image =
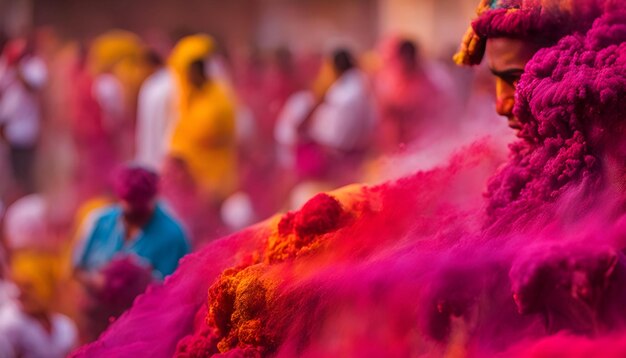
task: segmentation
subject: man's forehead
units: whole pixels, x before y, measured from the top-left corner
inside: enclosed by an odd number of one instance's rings
[[[511,68],[523,68],[528,61],[533,57],[534,53],[538,50],[538,46],[530,42],[516,39],[504,38],[493,38],[487,40],[486,55],[489,67],[497,70]]]

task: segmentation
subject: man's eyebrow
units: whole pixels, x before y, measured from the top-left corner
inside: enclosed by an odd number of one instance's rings
[[[503,78],[511,76],[518,76],[524,73],[524,69],[522,68],[513,68],[501,71],[495,70],[497,69],[490,68],[490,71],[494,76]]]

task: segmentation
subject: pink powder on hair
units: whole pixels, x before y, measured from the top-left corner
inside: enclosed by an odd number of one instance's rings
[[[517,89],[515,113],[524,126],[519,135],[524,140],[511,145],[511,159],[505,168],[490,181],[487,195],[490,201],[488,211],[494,217],[503,216],[507,211],[527,212],[539,202],[554,200],[570,187],[582,181],[593,190],[593,186],[602,185],[601,143],[615,140],[611,135],[625,108],[621,100],[626,94],[626,75],[624,54],[626,50],[623,13],[613,12],[600,18],[586,36],[576,35],[565,38],[554,47],[540,50],[528,64]]]
[[[158,191],[158,178],[157,174],[147,169],[137,166],[125,166],[118,170],[114,179],[114,185],[113,185],[116,196],[133,204],[140,205],[147,203],[155,197]]]

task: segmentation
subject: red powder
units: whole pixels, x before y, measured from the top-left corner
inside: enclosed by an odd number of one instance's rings
[[[295,212],[289,212],[285,214],[284,214],[280,221],[278,225],[278,231],[279,235],[285,237],[292,233],[294,229],[296,214]]]
[[[294,220],[294,227],[296,234],[302,237],[306,237],[324,234],[334,230],[340,225],[343,212],[341,205],[337,200],[328,194],[320,193],[308,201],[297,214]]]
[[[217,337],[210,335],[210,333],[206,334],[198,333],[198,334],[185,337],[179,342],[175,356],[179,358],[202,358],[211,356],[218,353],[217,347]]]

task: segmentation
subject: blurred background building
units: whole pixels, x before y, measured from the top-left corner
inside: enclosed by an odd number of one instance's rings
[[[314,50],[332,47],[338,42],[352,46],[357,50],[372,48],[382,36],[392,33],[401,33],[416,39],[430,56],[447,56],[456,45],[474,11],[475,1],[467,0],[232,0],[228,1],[210,0],[138,0],[130,1],[120,0],[98,1],[70,0],[0,0],[0,25],[11,37],[27,29],[28,25],[43,26],[53,26],[66,36],[79,36],[83,40],[88,40],[110,28],[122,28],[147,36],[166,31],[171,35],[189,32],[208,32],[238,49],[253,45],[263,48],[286,46],[295,50]]]

